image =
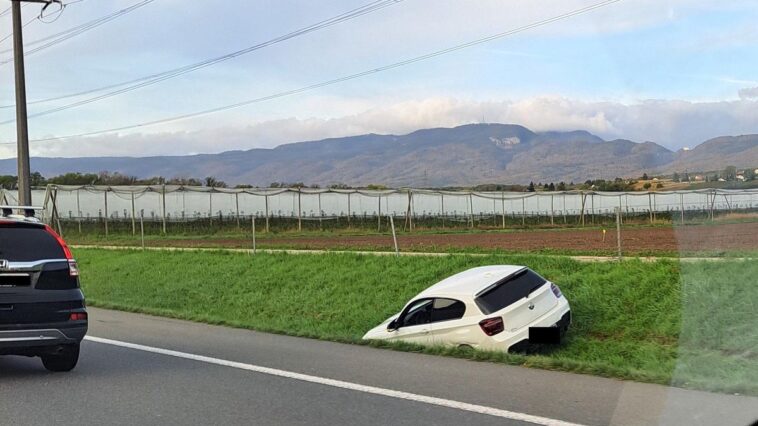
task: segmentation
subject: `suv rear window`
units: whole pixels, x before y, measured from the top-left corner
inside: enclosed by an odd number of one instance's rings
[[[0,259],[10,261],[25,262],[46,259],[65,259],[65,254],[62,248],[54,236],[50,234],[42,227],[31,225],[4,225],[0,224]]]
[[[545,284],[547,281],[542,277],[529,269],[524,269],[511,276],[504,279],[498,282],[486,289],[476,297],[475,302],[483,313],[487,315],[500,310],[527,296],[533,291]]]

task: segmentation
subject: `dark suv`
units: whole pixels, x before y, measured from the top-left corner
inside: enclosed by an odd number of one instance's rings
[[[40,356],[44,366],[51,371],[70,371],[77,365],[80,343],[86,334],[88,323],[84,297],[79,285],[79,273],[76,262],[64,241],[52,228],[30,217],[8,215],[8,210],[4,208],[6,214],[0,215],[0,355]]]

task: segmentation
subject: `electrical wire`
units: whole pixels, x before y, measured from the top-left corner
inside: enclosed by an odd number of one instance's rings
[[[275,38],[240,50],[192,64],[139,78],[132,80],[72,94],[35,101],[27,102],[28,105],[43,103],[77,97],[110,89],[123,88],[93,98],[80,101],[31,115],[29,118],[45,115],[84,105],[151,85],[229,60],[278,43],[325,28],[374,12],[398,3],[404,0],[377,0],[333,17],[299,29]],[[2,105],[0,109],[14,108],[16,105]],[[0,123],[0,125],[7,124],[13,120]]]
[[[45,16],[41,10],[40,15],[32,18],[22,25],[22,29],[26,28],[30,24],[38,20],[46,24],[52,23],[59,19],[66,7],[72,4],[79,3],[85,0],[74,0],[62,4],[60,9],[53,13],[58,13],[54,20],[50,21],[45,21],[43,18],[49,17],[50,15]],[[0,44],[13,37],[13,33],[12,32],[0,40]]]
[[[131,125],[70,135],[35,139],[31,142],[42,142],[62,140],[71,138],[92,136],[147,127],[179,121],[229,110],[253,104],[309,91],[331,85],[397,68],[443,55],[477,45],[516,34],[589,12],[621,1],[623,0],[607,0],[578,9],[489,36],[464,43],[416,57],[380,67],[291,90],[223,106],[191,113]],[[15,142],[4,142],[0,144],[15,144]]]
[[[25,52],[24,57],[32,55],[55,45],[63,42],[125,15],[151,3],[156,0],[144,0],[131,6],[108,15],[88,22],[61,32],[25,44],[25,47],[32,46],[37,44],[44,43],[40,46]],[[0,62],[0,66],[13,62],[13,57]],[[12,52],[12,48],[0,51],[0,54]]]

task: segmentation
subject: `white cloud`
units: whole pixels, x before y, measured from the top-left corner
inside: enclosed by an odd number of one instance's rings
[[[741,99],[758,99],[758,87],[751,87],[749,88],[745,88],[738,90],[738,94]]]
[[[521,124],[535,131],[562,130],[586,130],[608,139],[625,138],[637,141],[653,141],[673,149],[695,145],[710,138],[723,135],[758,133],[758,102],[747,99],[719,102],[695,102],[675,100],[648,100],[631,104],[586,101],[552,96],[543,96],[511,101],[476,101],[451,98],[431,98],[397,102],[332,119],[299,117],[262,121],[243,127],[228,127],[191,132],[186,131],[102,136],[32,144],[32,153],[36,156],[119,156],[184,155],[194,153],[212,153],[238,149],[269,148],[285,143],[370,133],[403,134],[422,128],[454,126],[482,121]],[[0,157],[14,156],[13,146],[5,145],[0,148]]]

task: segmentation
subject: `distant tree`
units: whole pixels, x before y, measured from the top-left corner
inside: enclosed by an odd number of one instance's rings
[[[234,188],[239,189],[247,189],[254,188],[254,186],[249,184],[239,184],[234,187]]]
[[[535,186],[534,182],[530,182],[529,186],[527,187],[527,191],[530,192],[535,192]]]
[[[280,187],[280,183],[276,182],[273,182],[269,184],[269,188],[278,188]]]
[[[7,175],[3,175],[1,176],[0,177],[0,187],[4,189],[13,189],[16,187],[17,181],[17,176]]]
[[[755,169],[751,167],[751,168],[746,169],[743,174],[743,177],[744,175],[746,181],[750,181],[755,180],[756,176],[755,171]]]
[[[680,182],[680,176],[676,171],[673,175],[672,180],[675,182]]]
[[[32,187],[38,187],[43,186],[47,183],[46,182],[45,178],[38,172],[32,172],[30,176],[30,183]]]
[[[659,183],[656,184],[656,188],[659,189],[663,188],[664,186],[663,184],[659,182]]]
[[[350,186],[347,185],[342,183],[336,183],[329,185],[330,190],[331,189],[350,189]]]
[[[643,187],[645,190],[649,190],[651,187],[652,186],[650,182],[645,182],[647,183],[644,183]]]
[[[370,184],[368,185],[367,185],[366,189],[373,190],[384,190],[388,188],[384,185],[378,184]]]
[[[548,190],[551,191],[555,191],[556,189],[555,184],[551,182],[548,187]]]
[[[558,183],[557,190],[560,191],[565,191],[567,190],[567,186],[565,182],[562,181]]]
[[[736,171],[736,167],[730,165],[725,168],[724,173],[724,179],[728,181],[732,181],[736,180],[736,175],[737,175]]]
[[[546,191],[550,190],[549,189],[549,186],[546,182],[543,186],[542,184],[542,189]]]
[[[649,180],[649,175],[648,177],[647,173],[643,173],[642,178],[641,176],[641,180]]]
[[[204,179],[204,182],[206,187],[215,188],[225,188],[228,186],[225,182],[218,180],[214,177],[213,176],[209,176]]]

